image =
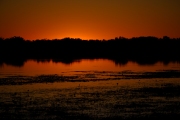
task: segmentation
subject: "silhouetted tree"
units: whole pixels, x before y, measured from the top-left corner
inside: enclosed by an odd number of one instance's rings
[[[115,39],[105,40],[82,40],[79,38],[68,38],[48,40],[49,39],[35,40],[30,41],[28,40],[24,40],[22,37],[16,36],[15,37],[7,38],[6,39],[0,38],[0,56],[1,61],[7,61],[7,59],[21,59],[23,60],[31,58],[32,59],[50,59],[59,60],[59,59],[67,61],[73,61],[74,59],[91,58],[102,58],[111,59],[117,62],[125,64],[128,60],[137,61],[142,64],[147,63],[153,63],[156,61],[168,61],[172,60],[176,61],[180,61],[179,51],[180,51],[180,38],[172,39],[166,36],[162,38],[158,38],[151,36],[143,37],[145,36],[138,37],[134,37],[129,39],[122,37],[116,37]]]

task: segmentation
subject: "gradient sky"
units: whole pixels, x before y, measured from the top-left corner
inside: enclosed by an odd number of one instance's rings
[[[5,38],[15,36],[20,36],[26,39],[49,39],[69,37],[75,38],[90,39],[109,39],[121,36],[128,38],[134,37],[145,36],[151,36],[160,37],[167,36],[175,38],[180,37],[180,0],[0,0],[0,37]]]

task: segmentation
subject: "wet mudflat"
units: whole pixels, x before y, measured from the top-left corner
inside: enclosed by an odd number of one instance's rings
[[[167,118],[180,119],[180,80],[178,76],[179,75],[176,70],[175,72],[167,72],[170,74],[156,73],[128,73],[130,72],[124,73],[98,73],[94,74],[88,73],[82,75],[72,76],[59,76],[55,75],[43,76],[45,75],[32,77],[28,76],[14,76],[3,78],[1,78],[0,93],[0,119],[135,119],[133,118],[146,119],[160,118],[162,119]],[[165,75],[168,76],[161,77]],[[145,74],[147,75],[145,78]],[[14,80],[15,82],[11,82]],[[5,81],[4,83],[1,81]]]
[[[67,74],[60,74],[62,75],[54,74],[44,74],[33,76],[15,75],[9,75],[1,77],[0,78],[0,85],[19,85],[37,83],[44,83],[63,82],[77,82],[102,81],[116,80],[129,79],[146,79],[165,78],[180,78],[180,70],[162,70],[151,72],[134,72],[129,70],[125,70],[125,71],[118,72],[110,71],[71,71],[71,74],[65,75]]]

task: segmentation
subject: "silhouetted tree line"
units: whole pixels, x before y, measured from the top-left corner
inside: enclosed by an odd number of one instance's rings
[[[105,40],[87,40],[68,38],[48,40],[49,39],[35,40],[25,40],[21,37],[4,38],[0,38],[0,64],[4,62],[13,64],[17,63],[17,65],[21,65],[23,60],[32,59],[52,59],[57,62],[60,61],[67,63],[73,62],[74,60],[79,59],[87,58],[91,59],[96,58],[104,58],[114,60],[116,64],[125,64],[129,60],[137,62],[140,64],[152,64],[158,61],[163,61],[161,62],[167,63],[170,61],[180,61],[180,38],[170,38],[166,36],[162,38],[153,37],[149,36],[150,37],[134,37],[130,39],[122,37],[116,37],[115,39]]]

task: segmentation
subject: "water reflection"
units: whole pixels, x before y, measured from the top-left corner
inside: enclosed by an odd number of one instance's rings
[[[75,60],[72,62],[66,63],[61,60],[43,59],[39,60],[35,60],[31,59],[32,60],[26,60],[21,66],[17,66],[6,63],[1,64],[0,68],[0,72],[1,76],[18,75],[28,76],[43,75],[55,74],[60,75],[75,75],[79,73],[80,72],[92,72],[97,71],[104,72],[102,71],[109,72],[120,72],[124,71],[141,72],[150,72],[160,70],[180,70],[180,64],[177,62],[171,62],[167,64],[165,64],[162,62],[157,62],[154,64],[138,64],[137,62],[129,61],[127,63],[121,64],[115,62],[115,61],[107,59],[87,59]]]
[[[177,62],[170,62],[169,64],[165,64],[162,62],[157,62],[154,64],[138,64],[137,62],[129,61],[125,64],[117,64],[113,61],[108,59],[83,59],[68,63],[61,62],[48,59],[49,60],[27,60],[20,66],[16,66],[5,63],[1,64],[0,69],[0,109],[1,107],[0,118],[5,119],[11,119],[15,118],[22,119],[50,119],[54,118],[59,119],[75,119],[73,118],[82,119],[116,119],[147,118],[151,119],[155,118],[159,119],[170,118],[174,117],[179,118],[180,114],[179,104],[180,98],[179,91],[180,93],[180,64]]]
[[[25,65],[27,61],[34,61],[38,63],[45,62],[45,63],[48,62],[61,63],[69,65],[69,64],[73,64],[75,62],[80,62],[86,60],[93,61],[98,59],[99,60],[107,60],[111,61],[115,63],[115,65],[125,65],[129,63],[129,61],[135,62],[136,63],[140,65],[153,65],[159,62],[163,63],[164,65],[168,65],[170,63],[175,62],[180,63],[180,61],[176,60],[169,60],[165,59],[163,60],[159,60],[151,58],[135,59],[127,59],[121,58],[123,59],[117,58],[83,58],[85,59],[81,58],[77,59],[73,58],[72,59],[70,58],[64,59],[66,58],[62,59],[53,58],[45,59],[34,59],[18,58],[19,59],[15,58],[1,58],[0,61],[0,66],[1,68],[3,64],[14,66],[20,67],[24,66],[24,63]]]

